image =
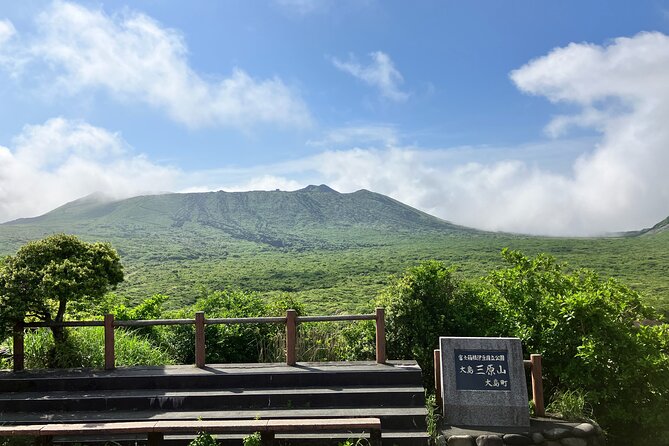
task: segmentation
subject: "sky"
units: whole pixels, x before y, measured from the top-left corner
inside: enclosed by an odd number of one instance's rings
[[[148,193],[296,189],[312,184],[326,184],[343,194],[365,188],[389,196],[451,222],[487,230],[549,235],[585,236],[650,227],[669,214],[669,0],[470,0],[406,1],[392,0],[192,0],[78,1],[0,0],[0,222],[38,215],[95,191],[119,198]]]

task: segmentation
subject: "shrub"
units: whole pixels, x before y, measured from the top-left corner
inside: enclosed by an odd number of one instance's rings
[[[205,345],[208,363],[224,363],[257,362],[259,357],[263,342],[269,335],[272,329],[269,324],[233,324],[229,325],[206,325],[205,330]],[[171,317],[182,318],[192,318],[195,311],[204,311],[207,318],[228,318],[261,317],[266,315],[267,309],[263,300],[255,293],[237,291],[217,291],[205,293],[192,307],[171,313]],[[194,346],[195,330],[193,325],[179,325],[175,326],[160,327],[162,344],[176,361],[180,363],[194,363]]]
[[[422,369],[425,387],[430,391],[434,392],[433,351],[438,348],[439,336],[480,336],[494,333],[498,326],[498,314],[479,294],[473,286],[462,281],[456,276],[453,268],[448,268],[444,263],[435,261],[426,261],[415,267],[411,268],[403,275],[395,280],[381,293],[377,302],[379,306],[385,306],[387,330],[387,346],[389,356],[395,358],[414,358]]]
[[[492,272],[486,279],[489,286],[484,292],[487,299],[498,307],[503,315],[507,334],[519,337],[527,351],[542,354],[545,387],[548,394],[561,392],[563,400],[568,395],[581,395],[592,408],[593,416],[610,431],[614,440],[624,445],[634,435],[636,440],[648,434],[648,444],[669,440],[669,378],[669,326],[652,321],[657,317],[653,310],[643,305],[638,294],[626,286],[612,279],[604,280],[591,271],[583,270],[569,271],[566,265],[559,264],[551,256],[541,255],[531,259],[515,251],[504,250],[503,257],[509,266]]]

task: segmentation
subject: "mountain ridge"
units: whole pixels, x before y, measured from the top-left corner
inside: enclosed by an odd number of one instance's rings
[[[341,193],[323,184],[309,186],[296,191],[274,191],[175,193],[146,195],[123,199],[112,199],[98,193],[89,195],[65,204],[41,216],[19,219],[4,223],[0,227],[29,228],[41,228],[46,232],[66,231],[85,236],[114,235],[117,230],[116,238],[129,230],[141,232],[179,230],[190,232],[213,232],[239,240],[269,245],[276,248],[305,249],[317,246],[335,248],[344,245],[369,244],[369,238],[382,238],[384,232],[403,233],[429,232],[452,233],[483,233],[477,230],[457,225],[430,215],[384,195],[363,189],[350,193]],[[106,228],[99,232],[96,228]]]

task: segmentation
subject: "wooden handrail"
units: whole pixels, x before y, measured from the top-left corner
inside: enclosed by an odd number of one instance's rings
[[[13,335],[13,371],[20,371],[24,369],[24,328],[70,327],[84,327],[97,326],[104,327],[105,332],[104,350],[105,370],[115,369],[114,332],[115,327],[140,327],[164,325],[195,325],[195,365],[201,369],[206,366],[205,338],[205,325],[214,325],[276,323],[286,324],[286,365],[296,365],[297,325],[301,323],[343,321],[374,320],[376,327],[376,362],[383,365],[386,361],[385,330],[385,314],[383,308],[377,308],[375,314],[346,315],[298,316],[296,310],[288,309],[285,317],[221,318],[205,318],[204,312],[197,312],[194,319],[121,320],[116,320],[112,314],[105,315],[104,320],[81,321],[45,322],[21,322],[16,324]]]

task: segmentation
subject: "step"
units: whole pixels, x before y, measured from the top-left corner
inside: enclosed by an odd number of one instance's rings
[[[65,392],[61,391],[45,393],[31,392],[15,392],[0,394],[0,412],[65,411],[122,410],[148,410],[153,409],[176,410],[203,410],[215,408],[238,409],[334,407],[342,408],[364,406],[399,406],[406,407],[425,406],[423,387],[411,387],[356,387],[241,389],[165,391],[129,390],[119,391]]]
[[[369,434],[349,434],[337,432],[336,433],[316,434],[277,434],[276,438],[282,445],[289,444],[293,446],[312,446],[316,445],[323,446],[338,446],[350,439],[354,445],[359,438],[367,439]],[[406,431],[382,431],[382,440],[383,446],[415,446],[428,445],[429,436],[426,432]],[[96,444],[105,445],[110,444],[110,436],[83,437],[79,436],[63,437],[54,437],[54,442],[60,444],[71,444],[76,445],[87,444]],[[220,445],[231,446],[241,446],[245,436],[240,434],[219,434],[214,436]],[[146,443],[146,436],[140,435],[113,436],[113,444],[133,446],[137,443]],[[195,437],[191,435],[174,435],[165,437],[162,444],[166,446],[187,446]],[[362,445],[367,444],[362,441]]]
[[[396,386],[403,385],[422,385],[421,371],[414,361],[389,361],[387,365],[370,362],[301,363],[291,367],[284,364],[238,364],[210,365],[201,370],[189,365],[121,368],[110,371],[85,369],[63,370],[31,371],[14,373],[8,372],[0,372],[0,392],[103,390],[156,389],[242,388],[295,387],[317,387],[325,384],[329,386],[380,385]]]
[[[234,410],[172,411],[125,411],[25,412],[2,413],[2,421],[11,424],[66,423],[154,420],[173,420],[272,419],[325,418],[376,417],[381,419],[383,429],[400,430],[412,430],[425,431],[427,411],[425,407],[389,407],[383,408],[378,407],[340,408],[284,409]]]

